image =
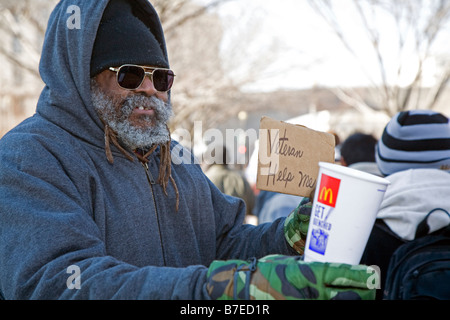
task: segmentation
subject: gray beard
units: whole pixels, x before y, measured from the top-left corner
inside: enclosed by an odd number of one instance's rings
[[[112,97],[104,93],[99,87],[96,81],[92,78],[91,83],[91,96],[93,105],[102,120],[113,130],[117,133],[118,138],[122,145],[132,150],[139,148],[146,149],[154,145],[164,144],[170,141],[170,133],[167,127],[167,123],[173,115],[171,104],[163,101],[153,96],[150,97],[142,95],[131,95],[123,99]],[[134,126],[130,123],[129,118],[136,106],[150,107],[154,109],[155,113],[153,117],[148,116],[148,122],[153,124],[146,127],[138,127]]]

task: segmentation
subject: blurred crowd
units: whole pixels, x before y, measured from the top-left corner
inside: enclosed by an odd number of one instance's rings
[[[450,197],[450,125],[449,120],[445,115],[428,110],[415,110],[397,113],[386,126],[381,138],[377,139],[374,135],[361,132],[355,132],[342,141],[336,133],[332,132],[336,137],[335,156],[335,163],[378,176],[387,178],[391,183],[385,195],[361,262],[363,264],[379,266],[382,271],[388,269],[391,256],[399,246],[415,238],[417,227],[432,210],[438,211],[427,220],[429,234],[450,224]],[[205,172],[223,192],[243,199],[247,206],[247,223],[260,224],[274,221],[279,218],[288,216],[301,202],[303,197],[256,189],[255,166],[258,162],[253,159],[244,171],[235,170],[230,166],[210,167]],[[384,290],[377,290],[377,298],[381,300]],[[382,289],[384,285],[385,276],[382,272]],[[257,157],[257,148],[252,158]]]

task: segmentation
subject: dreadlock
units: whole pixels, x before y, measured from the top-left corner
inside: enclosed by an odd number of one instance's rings
[[[137,158],[143,163],[149,163],[148,157],[155,151],[158,146],[160,146],[160,159],[159,174],[158,178],[157,183],[161,185],[166,196],[168,195],[167,191],[167,187],[169,180],[173,186],[176,194],[176,212],[179,208],[179,192],[176,183],[171,174],[171,153],[170,151],[171,139],[169,134],[169,141],[164,144],[155,145],[143,155],[136,151]],[[113,143],[128,160],[132,161],[135,159],[119,144],[117,137],[117,133],[113,130],[106,124],[104,124],[105,142],[105,151],[107,159],[109,163],[113,164],[114,160],[112,154],[110,144]],[[169,131],[168,127],[166,126],[168,131]]]

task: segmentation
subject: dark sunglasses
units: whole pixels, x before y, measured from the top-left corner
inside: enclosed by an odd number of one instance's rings
[[[149,76],[156,90],[161,92],[165,92],[171,89],[174,79],[175,75],[172,70],[163,68],[157,68],[140,66],[138,65],[126,64],[116,68],[111,67],[108,69],[116,73],[116,79],[119,86],[125,89],[130,90],[134,90],[139,88],[143,82],[146,76]]]

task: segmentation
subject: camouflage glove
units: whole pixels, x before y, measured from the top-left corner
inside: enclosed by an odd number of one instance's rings
[[[349,300],[358,299],[371,300],[375,299],[375,289],[369,288],[368,283],[373,274],[367,266],[359,265],[354,266],[345,264],[310,262],[303,262],[300,257],[292,257],[280,255],[270,255],[259,260],[245,261],[241,260],[213,261],[208,270],[206,288],[212,299],[227,300],[238,300],[242,299],[249,300],[304,300],[308,299],[327,300]]]
[[[287,241],[293,249],[297,251],[301,255],[303,255],[309,225],[310,215],[311,215],[312,203],[309,198],[303,198],[298,207],[291,212],[288,216],[285,221],[284,229],[285,237]]]

